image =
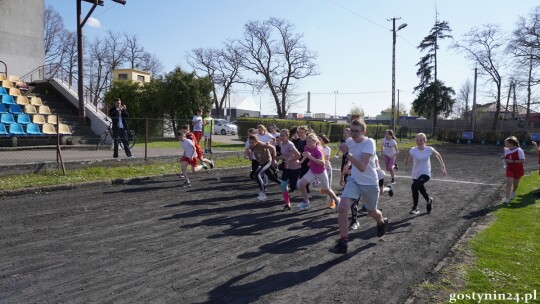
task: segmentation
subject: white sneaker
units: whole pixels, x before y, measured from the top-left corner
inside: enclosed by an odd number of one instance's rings
[[[303,202],[297,205],[298,209],[303,210],[305,210],[309,208],[310,206],[309,202]]]
[[[509,203],[509,199],[505,197],[503,199],[503,204],[508,204]]]
[[[408,213],[414,215],[418,215],[419,213],[419,212],[418,208],[414,208]]]
[[[267,199],[267,195],[265,193],[261,192],[261,194],[260,192],[257,198],[257,200],[261,201],[265,201]]]
[[[356,221],[352,224],[351,224],[349,228],[352,230],[356,230],[358,229],[360,225],[358,221]]]
[[[510,198],[511,199],[515,198],[516,196],[516,192],[512,192]]]

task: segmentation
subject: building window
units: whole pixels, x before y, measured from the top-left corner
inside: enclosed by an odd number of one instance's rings
[[[118,79],[126,80],[128,79],[128,75],[126,74],[118,74]]]
[[[141,82],[145,82],[145,77],[142,75],[137,75],[137,80]]]

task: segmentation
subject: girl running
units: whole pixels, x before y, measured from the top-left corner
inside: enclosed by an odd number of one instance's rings
[[[390,172],[391,178],[391,183],[393,184],[395,183],[394,176],[394,166],[396,161],[396,157],[399,152],[397,145],[396,139],[392,130],[390,129],[385,131],[385,138],[382,139],[381,153],[384,157],[385,166],[387,171]]]
[[[298,208],[303,210],[309,208],[310,206],[309,198],[307,190],[307,185],[309,184],[317,178],[321,184],[321,189],[335,202],[339,203],[339,200],[329,186],[327,173],[326,173],[324,157],[322,152],[319,148],[319,141],[316,135],[311,133],[306,136],[306,145],[302,154],[302,158],[300,159],[300,163],[307,159],[309,162],[309,171],[304,175],[300,181],[300,187],[304,201],[298,205]]]
[[[290,193],[288,185],[289,183],[291,192],[295,190],[298,180],[300,172],[300,165],[299,160],[301,155],[294,145],[289,139],[289,130],[283,128],[280,132],[280,145],[281,155],[277,158],[284,161],[284,166],[282,172],[281,183],[280,185],[285,205],[283,209],[285,211],[291,210],[290,203]]]
[[[434,153],[440,164],[443,176],[447,174],[442,157],[435,149],[429,146],[426,146],[427,136],[423,133],[418,133],[416,136],[416,147],[411,148],[405,158],[404,164],[407,165],[410,157],[413,161],[412,175],[413,181],[411,187],[413,199],[413,206],[410,214],[416,215],[419,214],[418,206],[419,194],[420,193],[426,201],[426,207],[428,215],[432,210],[433,198],[429,197],[429,196],[424,185],[430,179],[431,171],[430,156]]]
[[[328,137],[324,134],[320,133],[318,136],[318,139],[320,143],[323,153],[326,171],[327,173],[329,186],[331,189],[332,183],[332,167],[330,162],[331,152],[331,148],[327,145],[329,141]],[[336,204],[334,200],[330,199],[329,206],[330,209],[334,209],[336,208]],[[325,195],[324,190],[321,189],[321,193]]]
[[[524,152],[520,147],[519,142],[515,136],[507,137],[504,142],[505,146],[504,151],[504,156],[500,158],[505,160],[507,165],[506,168],[506,177],[505,196],[503,199],[503,204],[508,204],[510,200],[516,197],[516,191],[519,185],[520,180],[524,173],[524,166],[525,156]]]

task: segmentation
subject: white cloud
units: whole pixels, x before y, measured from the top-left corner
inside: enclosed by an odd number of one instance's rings
[[[87,21],[88,26],[96,28],[100,28],[101,26],[101,24],[99,20],[95,18],[91,17],[89,17],[89,19]]]

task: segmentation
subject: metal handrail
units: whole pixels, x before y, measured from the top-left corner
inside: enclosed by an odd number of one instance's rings
[[[57,63],[53,63],[49,64],[43,65],[37,67],[28,73],[19,78],[24,81],[28,77],[30,77],[30,82],[34,81],[33,76],[37,71],[39,79],[55,79],[66,85],[68,89],[73,90],[74,94],[78,96],[78,92],[76,88],[72,86],[72,83],[78,83],[78,78],[72,74],[70,78],[70,73],[64,67]],[[99,96],[95,97],[92,91],[85,85],[83,85],[84,89],[84,94],[83,98],[85,106],[87,104],[91,104],[95,106],[95,112],[102,112],[106,117],[106,114],[97,106],[101,103],[103,103],[103,98]]]

